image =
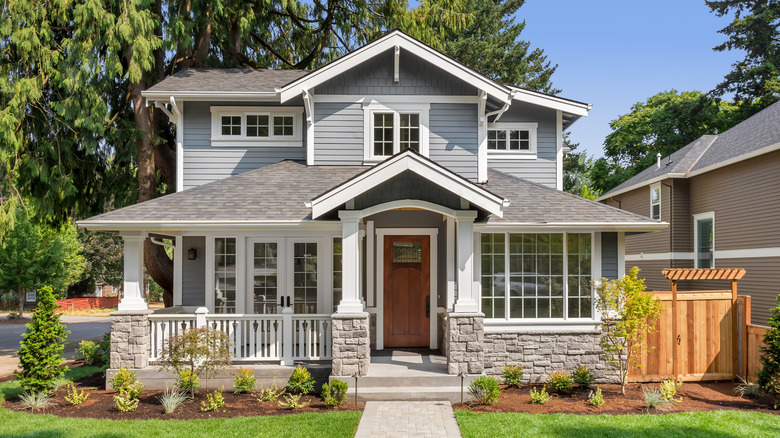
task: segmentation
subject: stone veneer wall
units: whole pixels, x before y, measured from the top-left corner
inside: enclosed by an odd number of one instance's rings
[[[150,353],[150,326],[148,316],[154,312],[150,310],[140,310],[138,311],[121,311],[111,313],[110,348],[110,368],[114,369],[125,368],[134,368],[139,369],[147,367]]]
[[[607,365],[600,355],[600,333],[592,331],[565,333],[529,333],[516,331],[491,332],[484,333],[484,373],[490,375],[501,375],[504,365],[524,365],[524,381],[535,383],[544,382],[552,371],[559,370],[570,372],[580,365],[585,365],[594,372],[598,383],[619,383],[618,372],[612,367]]]
[[[369,312],[369,324],[370,346],[371,349],[376,349],[377,325],[377,314]]]
[[[449,313],[446,318],[445,325],[445,341],[448,345],[444,349],[446,353],[448,369],[448,374],[458,374],[462,373],[475,374],[483,374],[484,366],[484,313]]]
[[[349,314],[341,314],[337,313],[332,315],[332,376],[353,376],[357,373],[360,377],[366,375],[370,361],[369,314],[368,312]]]

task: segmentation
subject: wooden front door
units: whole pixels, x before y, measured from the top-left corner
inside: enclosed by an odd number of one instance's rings
[[[388,236],[384,238],[384,343],[385,347],[429,347],[430,341],[430,236]]]

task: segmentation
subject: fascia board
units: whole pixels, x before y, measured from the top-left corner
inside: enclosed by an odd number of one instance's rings
[[[752,152],[740,155],[732,158],[688,173],[687,176],[689,178],[724,167],[742,161],[746,160],[778,150],[780,150],[780,142],[757,150]]]
[[[281,228],[290,229],[290,228],[319,230],[324,229],[341,229],[340,221],[322,221],[300,220],[278,221],[255,221],[251,220],[241,221],[218,220],[208,221],[201,220],[183,221],[154,221],[150,220],[128,221],[88,220],[76,222],[78,227],[97,231],[186,231],[194,229],[213,230],[267,229]]]
[[[304,76],[281,89],[281,101],[284,102],[301,94],[303,90],[315,87],[397,45],[449,73],[485,91],[503,102],[509,101],[511,91],[506,87],[499,85],[417,41],[399,32],[395,32],[377,40],[334,62]]]
[[[610,192],[595,199],[595,201],[599,202],[630,191],[647,186],[657,183],[666,179],[675,179],[686,178],[687,175],[684,173],[668,173],[633,185],[613,192]]]
[[[580,223],[558,223],[552,222],[548,223],[528,222],[495,222],[497,223],[475,224],[475,230],[508,231],[522,231],[526,232],[543,231],[547,232],[558,231],[598,231],[649,232],[667,229],[669,225],[667,222],[655,222],[651,223],[639,222],[602,222]]]
[[[153,92],[145,91],[141,94],[149,101],[163,101],[168,102],[171,96],[180,101],[198,101],[215,100],[215,99],[227,101],[249,101],[266,100],[279,101],[279,93],[275,92],[204,92],[185,91]]]
[[[571,114],[583,117],[588,115],[589,111],[592,106],[588,104],[578,104],[550,96],[543,95],[526,90],[513,88],[517,91],[513,99],[520,101],[553,109],[562,111]]]

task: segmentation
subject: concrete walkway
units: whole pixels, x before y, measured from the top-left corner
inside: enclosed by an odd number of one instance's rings
[[[442,401],[368,401],[366,405],[355,438],[382,437],[420,437],[431,438],[436,437],[457,438],[461,436],[450,402]]]

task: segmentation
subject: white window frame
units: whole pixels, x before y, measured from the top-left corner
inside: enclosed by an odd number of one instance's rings
[[[364,163],[378,163],[388,158],[390,156],[378,156],[374,154],[373,144],[374,136],[374,113],[393,113],[393,155],[400,151],[400,113],[406,114],[413,113],[419,114],[419,140],[420,144],[419,149],[419,153],[427,157],[429,154],[429,119],[430,103],[381,103],[374,101],[363,103],[364,119]]]
[[[246,260],[246,301],[245,306],[247,313],[254,314],[254,267],[250,260],[254,261],[254,244],[259,243],[272,243],[277,245],[277,294],[276,303],[278,307],[279,298],[283,293],[287,286],[287,269],[289,264],[286,259],[287,255],[286,250],[287,246],[284,238],[247,237]],[[278,311],[277,314],[282,312]]]
[[[262,107],[212,106],[210,109],[212,117],[211,128],[211,146],[216,147],[303,147],[302,136],[302,124],[303,108],[295,107]],[[269,135],[265,137],[247,137],[247,119],[248,115],[264,115],[269,117]],[[225,116],[241,116],[241,135],[222,135],[221,118]],[[293,118],[293,136],[274,135],[274,117],[287,116]]]
[[[661,220],[662,214],[662,189],[660,183],[650,185],[650,213],[649,218],[654,219]],[[653,202],[653,192],[657,189],[658,191],[658,200],[657,204]],[[653,212],[653,207],[658,204],[658,218],[654,217]]]
[[[514,130],[529,131],[529,150],[496,150],[486,149],[488,154],[489,159],[537,159],[537,150],[538,138],[537,133],[538,127],[538,123],[534,122],[500,122],[488,124],[487,131],[496,130],[502,130],[506,131],[506,141],[509,142],[509,131]],[[489,135],[486,131],[486,145],[489,140],[487,140]]]
[[[694,249],[693,253],[694,257],[694,267],[698,269],[701,268],[715,268],[715,228],[714,211],[709,212],[694,214],[693,217]],[[705,267],[699,266],[699,244],[698,221],[708,219],[712,219],[712,266],[707,266]]]

